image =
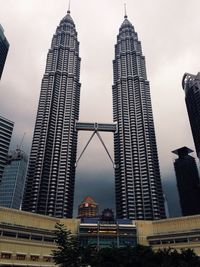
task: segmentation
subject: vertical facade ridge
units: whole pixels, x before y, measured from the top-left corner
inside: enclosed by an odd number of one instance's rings
[[[53,36],[50,48],[48,52],[46,63],[45,73],[42,80],[41,89],[33,139],[29,164],[27,180],[23,201],[22,209],[24,210],[56,217],[72,217],[74,192],[75,167],[77,143],[77,133],[75,127],[75,122],[79,117],[80,87],[80,70],[79,43],[77,39],[77,34],[73,20],[68,12],[66,16],[62,19]]]
[[[113,96],[113,120],[118,124],[118,130],[114,135],[114,150],[116,166],[115,175],[116,201],[117,218],[142,219],[148,220],[165,218],[164,200],[162,190],[156,142],[151,102],[149,81],[147,79],[145,62],[145,58],[142,53],[141,43],[132,25],[126,17],[120,28],[115,47],[115,58],[113,61],[113,71],[114,83],[112,88]]]

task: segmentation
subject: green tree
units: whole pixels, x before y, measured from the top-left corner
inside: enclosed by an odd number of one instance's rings
[[[190,249],[183,250],[179,252],[175,249],[171,249],[171,248],[159,250],[156,252],[151,249],[151,247],[138,245],[134,247],[129,246],[120,248],[114,247],[103,248],[98,251],[95,246],[79,247],[78,239],[70,231],[65,228],[63,224],[56,224],[55,228],[55,232],[57,247],[52,253],[53,258],[56,264],[58,264],[62,267],[89,267],[87,266],[96,267],[200,267],[200,262],[199,257]]]
[[[58,264],[63,267],[79,267],[80,265],[80,260],[79,253],[80,255],[78,241],[76,236],[72,235],[71,231],[65,228],[63,224],[57,223],[55,226],[55,232],[57,248],[51,252],[56,265]]]

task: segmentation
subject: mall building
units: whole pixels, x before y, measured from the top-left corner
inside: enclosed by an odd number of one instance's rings
[[[96,246],[98,249],[115,245],[119,247],[130,245],[135,246],[136,244],[149,245],[154,249],[165,248],[171,247],[177,249],[191,248],[200,256],[200,215],[151,221],[113,220],[110,221],[106,218],[102,217],[98,220],[94,218],[84,219],[62,219],[40,215],[8,208],[0,207],[0,266],[30,266],[34,267],[39,266],[55,266],[52,257],[52,250],[56,248],[54,232],[56,223],[61,223],[73,233],[78,235],[81,245],[86,246],[89,244]]]

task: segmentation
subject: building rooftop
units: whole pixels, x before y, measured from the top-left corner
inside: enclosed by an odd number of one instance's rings
[[[173,153],[179,156],[179,157],[183,157],[186,156],[191,153],[194,152],[194,151],[189,148],[185,146],[183,147],[182,147],[171,152]]]

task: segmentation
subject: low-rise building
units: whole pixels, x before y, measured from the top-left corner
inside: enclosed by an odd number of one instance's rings
[[[80,220],[78,219],[62,219],[6,208],[0,206],[0,266],[29,266],[51,267],[55,266],[51,255],[52,250],[56,248],[55,237],[54,232],[56,223],[61,223],[74,234],[78,235],[81,245],[95,245],[97,249],[114,245],[120,247],[128,245],[133,246],[137,244],[145,245],[149,245],[155,250],[169,247],[177,249],[192,248],[200,257],[200,215],[188,216],[177,218],[166,219],[155,221],[134,221],[128,220],[102,221],[102,219],[89,218]]]
[[[79,230],[78,235],[80,244],[85,247],[89,245],[96,247],[98,250],[102,248],[116,246],[114,247],[134,246],[137,244],[137,240],[136,227],[135,223],[131,220],[125,219],[116,220],[112,221],[103,221],[99,219],[83,219],[79,226]]]

